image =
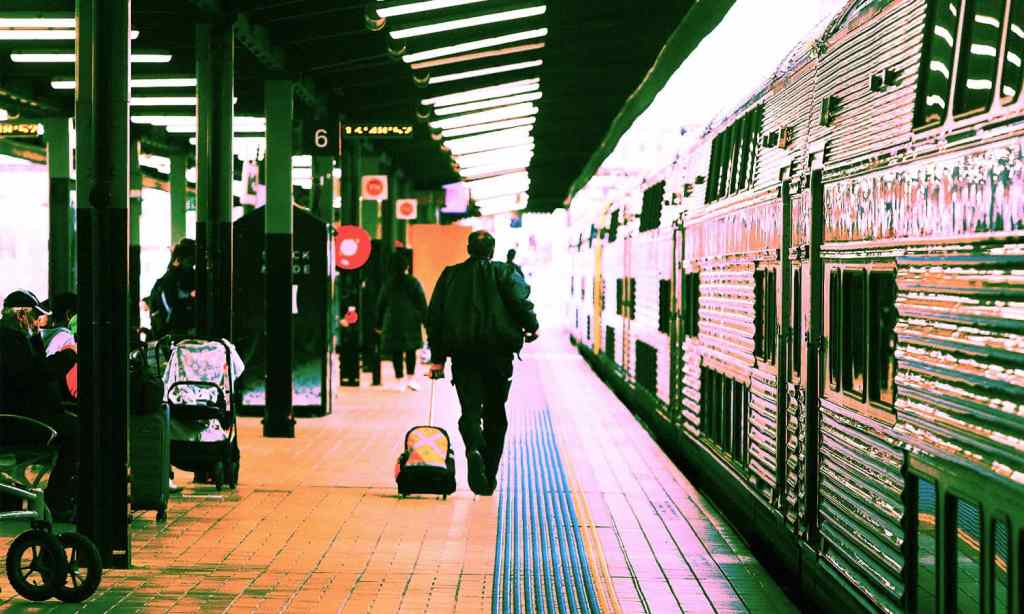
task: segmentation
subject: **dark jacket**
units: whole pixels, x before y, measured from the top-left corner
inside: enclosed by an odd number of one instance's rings
[[[382,330],[381,351],[388,353],[418,349],[422,344],[422,326],[426,318],[427,305],[422,285],[411,275],[402,275],[390,279],[382,288],[377,301],[377,327]]]
[[[506,263],[497,262],[472,257],[462,263],[447,267],[442,273],[435,288],[428,312],[427,327],[433,363],[443,363],[447,357],[461,353],[478,353],[483,352],[509,355],[519,351],[523,344],[524,332],[535,333],[539,326],[532,304],[529,300],[530,289],[520,273]]]
[[[12,413],[46,421],[50,416],[59,411],[62,398],[58,384],[78,360],[74,350],[66,349],[47,357],[35,349],[27,334],[13,325],[0,322],[0,413]]]
[[[186,333],[195,328],[195,298],[191,295],[195,288],[195,270],[191,268],[170,267],[155,284],[148,299],[152,321],[153,332],[156,337],[169,333]]]

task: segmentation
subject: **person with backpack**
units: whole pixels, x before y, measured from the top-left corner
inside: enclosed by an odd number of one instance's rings
[[[196,292],[195,277],[196,245],[194,240],[184,237],[173,247],[171,259],[166,272],[155,283],[146,302],[149,308],[153,338],[158,338],[168,334],[188,335],[195,329],[195,304]]]
[[[443,377],[446,360],[451,357],[453,380],[462,408],[459,429],[466,447],[469,486],[475,494],[490,495],[494,492],[508,424],[505,409],[513,374],[512,360],[526,342],[536,340],[539,324],[529,299],[530,289],[520,273],[507,263],[493,261],[495,238],[484,230],[470,233],[467,247],[469,258],[460,264],[449,266],[442,273],[434,290],[427,317],[428,340],[431,351],[431,378]]]
[[[410,272],[410,264],[407,258],[397,253],[394,257],[392,275],[382,288],[377,301],[377,330],[381,337],[381,352],[392,357],[396,380],[395,389],[400,392],[406,389],[419,390],[415,382],[416,350],[422,346],[422,326],[426,316],[427,305],[422,285]]]

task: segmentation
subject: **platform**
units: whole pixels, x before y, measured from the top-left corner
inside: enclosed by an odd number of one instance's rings
[[[418,392],[393,392],[378,388],[342,389],[333,416],[299,421],[296,440],[261,438],[258,418],[241,420],[242,473],[238,490],[218,493],[212,487],[188,484],[189,474],[177,473],[186,490],[172,499],[166,524],[155,524],[153,513],[138,514],[132,523],[134,568],[108,571],[99,592],[80,608],[25,602],[0,578],[0,610],[7,612],[83,611],[88,612],[560,612],[783,612],[796,610],[725,519],[683,476],[630,413],[585,364],[561,333],[547,332],[518,362],[509,404],[510,428],[497,491],[493,497],[475,497],[466,486],[464,455],[456,424],[458,415],[455,391],[446,380],[437,384],[437,421],[453,435],[459,467],[459,491],[445,502],[436,497],[397,498],[392,472],[406,429],[425,420],[430,382]],[[390,383],[390,365],[385,365],[385,384]],[[0,537],[4,552],[10,538]]]

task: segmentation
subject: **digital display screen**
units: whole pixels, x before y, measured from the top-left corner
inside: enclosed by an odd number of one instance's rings
[[[378,123],[367,123],[341,124],[341,133],[343,137],[360,137],[380,139],[403,139],[412,138],[415,132],[415,128],[413,124],[403,123],[393,123],[382,122]]]
[[[7,137],[35,137],[43,134],[42,124],[34,122],[0,122],[0,138]]]

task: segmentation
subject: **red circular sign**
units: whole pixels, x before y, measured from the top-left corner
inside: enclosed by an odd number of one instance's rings
[[[400,213],[405,216],[409,216],[413,215],[414,211],[414,207],[412,203],[407,201],[403,201],[400,206]]]
[[[384,182],[377,178],[371,178],[366,181],[365,190],[367,196],[374,197],[382,195],[385,187]]]
[[[367,231],[360,227],[350,225],[348,226],[336,226],[337,231],[334,238],[335,267],[342,270],[355,270],[365,265],[369,258],[371,251],[371,238]]]

